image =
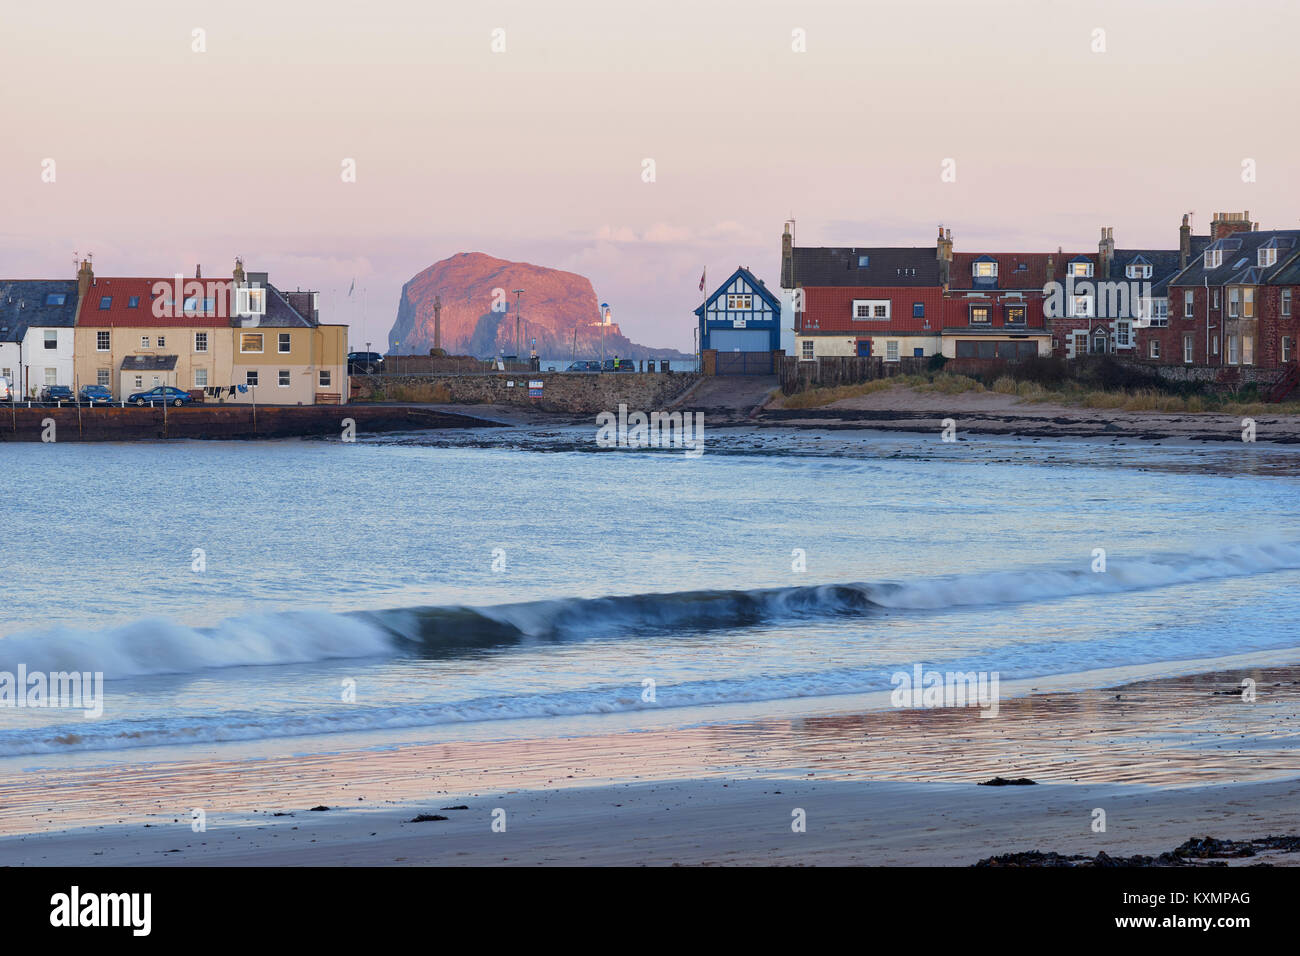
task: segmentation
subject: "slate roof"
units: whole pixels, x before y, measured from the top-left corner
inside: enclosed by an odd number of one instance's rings
[[[0,280],[0,341],[21,342],[29,327],[72,327],[75,323],[77,307],[77,282],[73,280]],[[61,295],[65,298],[61,305],[47,305],[47,300],[50,295]]]
[[[124,357],[119,370],[126,371],[169,371],[174,370],[178,359],[177,355],[136,355]]]
[[[1047,262],[1049,258],[1053,261],[1053,278],[1057,281],[1064,281],[1067,263],[1082,256],[1078,254],[1057,252],[1053,253],[954,253],[949,284],[950,291],[1041,291],[1047,281]],[[981,279],[977,285],[972,269],[974,262],[991,260],[998,262],[998,275],[995,283],[990,279]]]
[[[1165,297],[1169,280],[1179,272],[1179,258],[1180,254],[1178,250],[1126,249],[1115,249],[1107,280],[1117,282],[1150,282],[1152,297]],[[1127,274],[1127,266],[1138,262],[1152,265],[1152,273],[1149,280],[1140,276],[1130,279]],[[1207,243],[1209,237],[1203,237]],[[1193,241],[1193,249],[1197,248]]]
[[[1300,230],[1267,230],[1237,232],[1209,244],[1202,252],[1218,249],[1222,251],[1222,265],[1206,270],[1203,254],[1190,261],[1187,267],[1175,276],[1168,284],[1177,286],[1200,285],[1261,284],[1274,282],[1276,277],[1289,268],[1291,259],[1300,251]],[[1258,249],[1267,245],[1278,248],[1277,261],[1273,266],[1258,267]]]
[[[923,247],[793,247],[792,254],[795,282],[805,287],[871,287],[938,286],[940,282],[936,246]],[[865,256],[866,265],[859,264]]]
[[[259,316],[258,327],[281,328],[295,328],[312,327],[313,323],[292,306],[285,295],[273,286],[268,285],[268,294],[266,298],[266,314]],[[241,321],[236,319],[232,325],[242,325]]]

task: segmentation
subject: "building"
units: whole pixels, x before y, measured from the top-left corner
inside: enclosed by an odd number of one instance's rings
[[[95,276],[89,262],[82,263],[77,276],[81,302],[76,321],[75,375],[80,383],[107,385],[118,400],[135,391],[162,385],[205,391],[211,400],[273,404],[309,404],[347,400],[346,326],[320,324],[314,292],[284,292],[271,285],[267,273],[246,273],[238,260],[231,278],[202,279],[197,268],[195,278],[120,278]]]
[[[950,231],[940,242],[951,262],[943,305],[942,354],[950,358],[1017,359],[1052,354],[1052,336],[1044,312],[1045,288],[1053,279],[1059,255],[1035,253],[952,253]]]
[[[1161,364],[1277,368],[1294,361],[1297,338],[1293,304],[1300,291],[1300,230],[1259,230],[1246,213],[1219,213],[1212,223],[1208,245],[1168,282],[1169,314],[1167,324],[1139,330],[1139,350],[1144,359]]]
[[[794,247],[788,228],[783,238],[782,289],[793,315],[794,354],[803,361],[828,356],[882,356],[891,361],[901,356],[934,355],[940,350],[944,272],[943,241],[937,247]]]
[[[695,311],[698,323],[701,353],[716,352],[715,374],[769,374],[773,368],[773,354],[780,349],[781,301],[747,268],[739,266]]]
[[[9,381],[17,398],[37,398],[43,386],[64,385],[75,389],[74,354],[74,327],[77,310],[77,283],[69,280],[0,280],[0,375]]]

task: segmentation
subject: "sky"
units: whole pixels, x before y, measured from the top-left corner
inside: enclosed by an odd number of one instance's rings
[[[1183,213],[1204,233],[1215,211],[1246,211],[1266,229],[1300,226],[1300,125],[1295,122],[1300,5],[1290,0],[912,0],[892,3],[815,0],[547,0],[458,2],[175,0],[113,4],[77,1],[3,6],[0,19],[0,278],[73,278],[75,254],[93,252],[98,275],[229,274],[236,254],[279,287],[320,289],[322,321],[350,323],[352,346],[382,342],[394,320],[403,282],[454,253],[476,251],[584,274],[633,341],[690,351],[702,270],[714,286],[741,264],[777,287],[782,223],[793,216],[800,245],[929,245],[943,223],[960,251],[1093,250],[1103,226],[1113,227],[1117,247],[1175,248]]]

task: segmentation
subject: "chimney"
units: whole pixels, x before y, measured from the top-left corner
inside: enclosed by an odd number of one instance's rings
[[[195,276],[196,280],[201,278],[201,265],[196,263],[195,272]]]
[[[1251,231],[1252,225],[1248,210],[1241,213],[1229,213],[1223,212],[1217,213],[1211,224],[1211,242],[1238,232]]]
[[[83,299],[88,295],[90,287],[94,284],[94,278],[93,271],[88,259],[83,259],[77,274],[78,284],[78,293],[79,299]]]
[[[952,258],[953,254],[953,247],[951,230],[945,230],[941,224],[938,231],[936,254],[939,265],[939,276],[940,284],[946,287],[949,283]]]
[[[792,246],[793,239],[788,221],[784,227],[784,232],[782,238],[782,252],[781,287],[789,289],[794,287],[794,277]]]
[[[1045,285],[1054,282],[1054,261],[1053,256],[1050,252],[1047,257],[1045,269]]]
[[[241,257],[236,257],[235,266],[233,272],[233,279],[236,287],[242,286],[245,280],[245,274]]]
[[[434,348],[441,351],[441,332],[440,323],[441,303],[440,296],[435,296],[434,309],[435,326],[434,329]]]
[[[1102,227],[1101,232],[1101,237],[1098,248],[1098,270],[1097,274],[1099,279],[1109,279],[1110,271],[1114,256],[1113,227]]]
[[[1184,214],[1182,218],[1182,223],[1179,229],[1179,266],[1180,270],[1185,269],[1189,260],[1191,251],[1191,228],[1189,224],[1189,218],[1188,214]]]

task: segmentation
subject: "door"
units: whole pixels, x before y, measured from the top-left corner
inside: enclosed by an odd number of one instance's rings
[[[872,343],[870,339],[858,339],[856,345],[856,353],[858,357],[870,357],[872,353]]]
[[[771,348],[769,331],[759,329],[715,329],[709,332],[709,347],[717,350],[719,354],[726,352],[768,352]]]

